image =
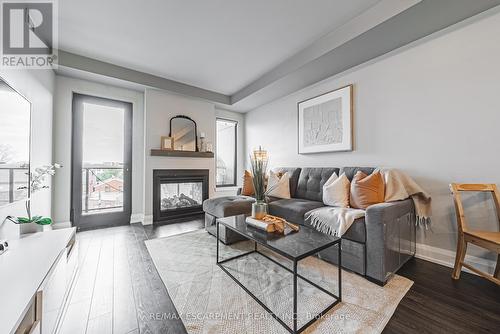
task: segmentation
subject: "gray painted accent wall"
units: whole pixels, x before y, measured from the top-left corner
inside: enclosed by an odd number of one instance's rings
[[[457,240],[455,216],[451,195],[447,185],[452,182],[489,183],[500,184],[500,155],[493,153],[500,140],[500,120],[498,92],[500,88],[500,44],[491,42],[497,40],[500,29],[500,8],[497,7],[477,20],[408,48],[338,76],[332,77],[285,97],[257,108],[245,114],[247,152],[260,145],[268,150],[272,167],[283,166],[311,167],[374,166],[397,168],[406,172],[432,196],[433,206],[432,226],[429,230],[419,228],[417,254],[431,258],[441,257],[441,262],[449,264],[453,259]],[[354,151],[301,155],[297,154],[297,102],[349,85],[354,84]],[[477,228],[495,231],[498,227],[490,196],[476,196],[467,200],[466,214]],[[483,259],[493,259],[493,255],[471,246],[470,253]]]

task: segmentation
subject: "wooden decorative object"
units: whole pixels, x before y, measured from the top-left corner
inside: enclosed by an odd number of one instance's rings
[[[161,149],[164,150],[173,150],[174,139],[172,137],[166,136],[162,136],[161,139]]]
[[[261,220],[265,222],[274,224],[276,233],[277,232],[283,234],[285,230],[285,226],[289,226],[292,230],[297,231],[299,231],[299,226],[288,222],[284,219],[276,216],[270,215],[268,214]]]
[[[495,184],[456,184],[454,183],[449,185],[453,195],[457,219],[458,235],[457,250],[454,269],[452,275],[452,279],[459,279],[462,266],[487,279],[494,283],[500,285],[500,232],[485,231],[469,229],[466,223],[465,216],[460,194],[461,191],[489,192],[492,193],[496,208],[500,229],[500,195]],[[497,261],[495,270],[493,275],[481,271],[464,262],[468,242],[470,243],[497,253]]]
[[[214,158],[214,153],[212,152],[201,152],[187,151],[169,150],[155,149],[151,149],[150,154],[152,156],[174,157],[198,158]]]

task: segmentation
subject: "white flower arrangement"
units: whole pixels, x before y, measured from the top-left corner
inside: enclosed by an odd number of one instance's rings
[[[45,184],[45,180],[48,175],[52,176],[55,175],[56,170],[62,167],[59,163],[53,163],[55,164],[41,166],[36,168],[33,172],[25,174],[29,175],[30,181],[29,189],[31,194],[38,191],[42,189],[49,188],[49,186]],[[36,216],[31,216],[31,211],[30,198],[26,202],[26,207],[27,217],[19,217],[7,216],[4,221],[8,220],[16,224],[20,224],[35,223],[39,225],[48,225],[52,224],[52,219],[48,217]],[[27,185],[17,188],[20,189],[28,189]]]
[[[45,180],[48,175],[52,176],[55,175],[56,169],[63,167],[59,164],[55,163],[51,165],[46,165],[39,167],[35,168],[35,170],[30,173],[30,192],[33,193],[38,191],[42,189],[48,188],[50,187],[44,184]]]

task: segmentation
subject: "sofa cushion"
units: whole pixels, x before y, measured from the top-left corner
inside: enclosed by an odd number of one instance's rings
[[[361,243],[365,243],[366,241],[366,234],[365,217],[361,217],[361,218],[356,219],[350,227],[345,233],[342,237],[342,239],[347,239],[353,241],[355,241]],[[313,228],[310,223],[310,218],[309,218],[304,221],[304,225],[308,226],[312,228]],[[308,216],[307,213],[306,216]]]
[[[332,206],[344,207],[345,208],[349,207],[350,189],[350,183],[344,173],[339,177],[335,172],[332,175],[323,186],[323,195],[322,200],[325,205]]]
[[[369,175],[376,169],[372,167],[342,167],[340,170],[340,174],[345,173],[350,182],[353,178],[355,174],[359,171],[361,171],[367,175]]]
[[[322,194],[323,186],[330,177],[335,171],[339,176],[339,168],[303,168],[300,173],[296,192],[294,197],[308,200],[322,202]]]
[[[380,172],[375,172],[370,175],[366,174],[359,170],[355,175],[351,183],[350,196],[350,204],[352,208],[365,209],[372,205],[384,202],[384,193],[385,187],[383,178]]]
[[[300,224],[304,224],[304,214],[309,211],[324,206],[322,202],[306,200],[302,199],[293,198],[291,199],[282,199],[274,201],[269,203],[269,214],[277,216],[283,218],[292,223]]]
[[[273,172],[278,173],[284,173],[288,172],[290,178],[289,183],[290,181],[290,195],[291,197],[295,197],[299,177],[301,170],[301,168],[299,168],[279,167],[281,168],[275,168],[274,167]]]
[[[255,193],[253,183],[253,178],[251,173],[247,170],[244,171],[243,179],[243,183],[242,185],[240,194],[246,196],[253,196]]]
[[[251,197],[245,196],[225,196],[216,198],[208,199],[203,202],[203,211],[212,215],[218,218],[242,214],[251,214],[251,206],[255,199]]]
[[[284,174],[276,173],[270,171],[266,190],[266,194],[271,197],[281,198],[283,199],[287,199],[291,198],[290,193],[290,184],[289,179],[290,181],[289,173],[285,172]]]

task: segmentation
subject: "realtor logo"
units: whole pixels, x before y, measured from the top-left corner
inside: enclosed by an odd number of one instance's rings
[[[1,4],[2,54],[1,67],[6,68],[31,69],[47,69],[54,68],[57,48],[55,44],[57,35],[56,18],[55,14],[56,5],[55,1],[46,0],[44,1],[20,1],[0,0]]]

